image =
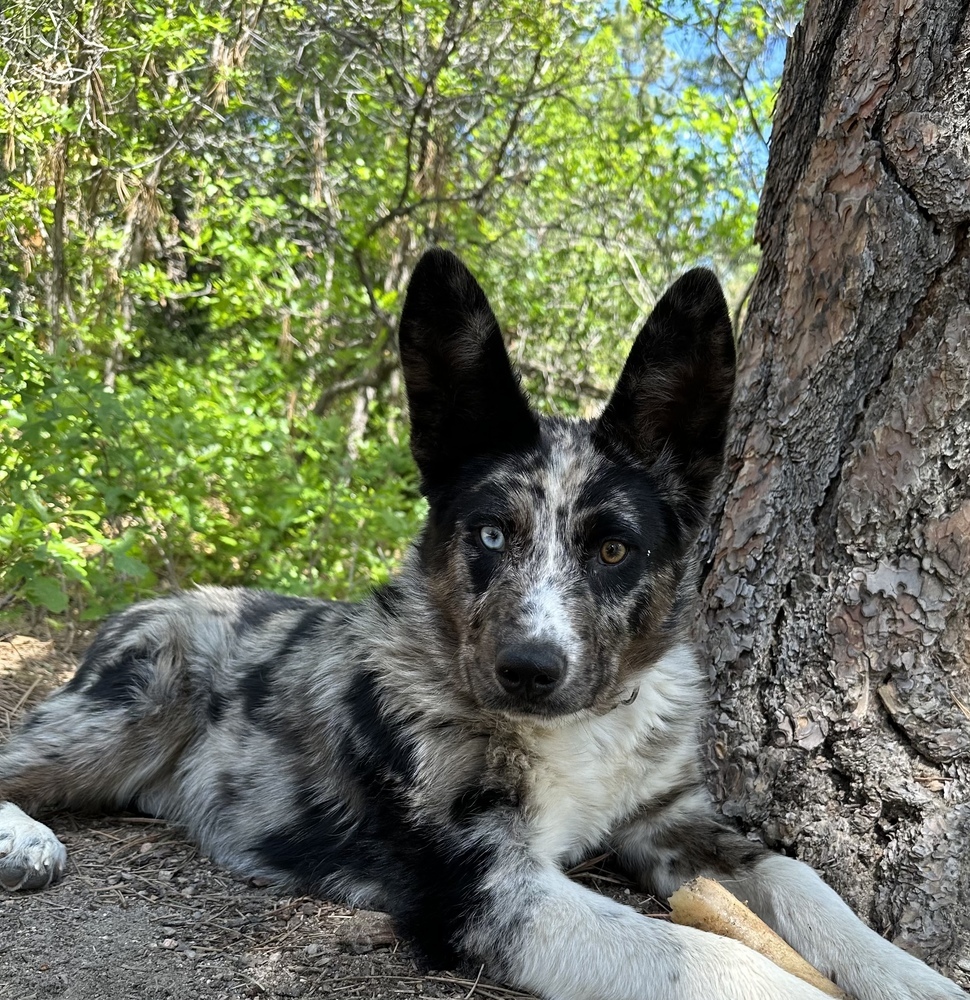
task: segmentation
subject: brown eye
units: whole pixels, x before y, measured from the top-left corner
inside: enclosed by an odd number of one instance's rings
[[[599,554],[600,561],[607,565],[615,565],[621,563],[628,553],[626,545],[616,540],[608,540],[602,544]]]

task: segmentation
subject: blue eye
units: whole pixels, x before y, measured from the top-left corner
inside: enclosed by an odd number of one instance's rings
[[[501,529],[493,525],[487,525],[480,528],[479,535],[482,544],[486,549],[497,552],[504,551],[506,544],[505,536]]]

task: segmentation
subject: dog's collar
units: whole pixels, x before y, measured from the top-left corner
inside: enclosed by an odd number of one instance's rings
[[[619,707],[620,705],[627,706],[632,704],[638,696],[640,691],[640,687],[638,684],[632,691],[628,698],[625,699],[621,699],[615,707]]]

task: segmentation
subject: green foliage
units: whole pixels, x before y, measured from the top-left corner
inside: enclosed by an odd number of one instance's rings
[[[62,348],[50,355],[36,350],[20,335],[7,338],[2,356],[0,425],[0,538],[5,588],[21,588],[29,601],[60,613],[73,601],[84,617],[98,617],[136,596],[153,592],[161,579],[172,586],[205,583],[272,585],[295,593],[356,594],[385,579],[419,522],[420,507],[410,464],[398,442],[376,437],[362,445],[353,479],[342,441],[339,417],[286,419],[288,384],[283,366],[260,345],[220,347],[209,353],[205,369],[177,360],[119,380],[114,391],[106,391],[95,368],[71,362]]]
[[[583,412],[604,394],[642,314],[674,273],[701,260],[715,264],[738,294],[756,264],[750,237],[775,75],[771,54],[793,10],[788,0],[770,7],[750,2],[592,5],[576,0],[477,0],[467,3],[339,0],[242,6],[211,0],[164,10],[146,0],[38,4],[15,0],[4,7],[0,56],[0,591],[55,612],[97,617],[141,594],[206,582],[248,584],[333,596],[357,596],[385,578],[420,522],[422,507],[406,446],[403,391],[396,371],[395,326],[408,276],[423,247],[440,241],[459,249],[488,288],[536,398],[561,412]]]

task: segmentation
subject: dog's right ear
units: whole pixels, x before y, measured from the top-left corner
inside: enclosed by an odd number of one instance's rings
[[[457,257],[444,249],[434,247],[423,255],[411,278],[399,326],[399,342],[410,413],[411,447],[422,477],[422,490],[431,501],[445,492],[467,462],[479,457],[526,450],[538,442],[539,426],[511,366],[496,318],[480,285]]]

